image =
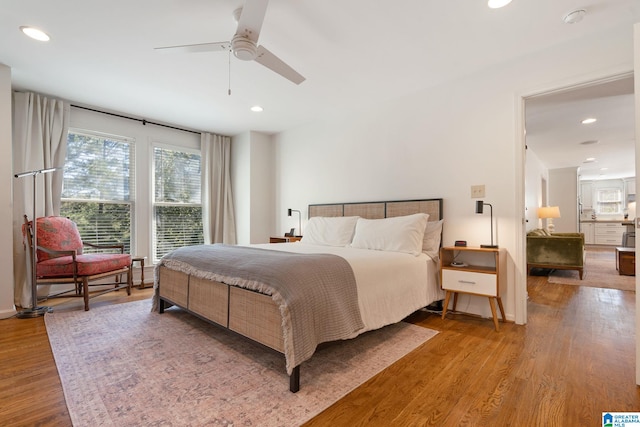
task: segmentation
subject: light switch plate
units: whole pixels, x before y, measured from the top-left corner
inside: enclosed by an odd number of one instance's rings
[[[485,196],[485,185],[472,185],[471,188],[471,198],[484,198]]]

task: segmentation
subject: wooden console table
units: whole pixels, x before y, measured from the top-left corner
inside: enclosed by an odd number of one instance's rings
[[[616,269],[619,273],[619,275],[624,275],[635,276],[635,248],[625,247],[616,247]]]

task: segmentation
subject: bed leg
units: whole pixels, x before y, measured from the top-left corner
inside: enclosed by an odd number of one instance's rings
[[[291,375],[290,376],[290,392],[295,393],[299,391],[300,387],[300,366],[298,365],[298,366],[294,367]]]
[[[165,301],[161,298],[159,298],[159,312],[160,314],[164,313],[165,307]]]

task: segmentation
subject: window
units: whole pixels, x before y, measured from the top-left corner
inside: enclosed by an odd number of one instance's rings
[[[201,190],[201,157],[199,152],[181,148],[170,148],[155,146],[154,151],[154,263],[168,252],[179,247],[200,244],[204,243],[202,219]]]
[[[622,193],[621,189],[615,188],[603,188],[597,190],[597,213],[605,215],[618,215],[622,213]]]
[[[134,211],[134,142],[130,139],[74,130],[70,130],[68,134],[66,159],[64,168],[61,215],[68,217],[75,222],[84,241],[95,244],[105,244],[124,243],[126,253],[130,253],[133,246],[132,220]]]

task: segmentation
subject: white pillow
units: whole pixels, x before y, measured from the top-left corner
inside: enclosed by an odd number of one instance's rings
[[[442,232],[443,222],[445,220],[441,220],[437,221],[431,221],[427,223],[424,235],[422,251],[426,254],[435,259],[439,256],[439,252]]]
[[[355,248],[390,251],[408,253],[418,256],[422,250],[424,235],[429,215],[421,213],[411,215],[372,220],[361,218],[357,221],[355,232],[351,246]]]
[[[305,243],[328,246],[347,246],[351,243],[355,228],[359,217],[354,216],[348,217],[312,217],[306,225],[304,235],[301,241]]]

